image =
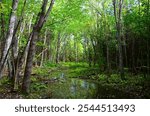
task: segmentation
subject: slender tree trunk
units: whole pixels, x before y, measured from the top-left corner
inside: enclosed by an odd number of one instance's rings
[[[43,26],[43,25],[46,21],[50,12],[51,12],[54,2],[54,0],[51,0],[50,6],[49,7],[47,11],[46,12],[46,7],[48,3],[48,0],[43,0],[43,5],[42,3],[41,11],[38,16],[40,17],[37,17],[37,20],[33,28],[33,33],[31,37],[31,41],[29,47],[28,55],[27,57],[27,61],[24,74],[22,86],[22,91],[23,93],[27,93],[28,94],[30,90],[29,91],[30,85],[30,79],[32,68],[33,60],[35,52],[36,43],[38,38],[38,34],[39,34]]]
[[[109,38],[108,34],[110,29],[108,28],[110,28],[106,17],[106,16],[105,12],[103,16],[105,20],[103,21],[104,23],[104,33],[105,31],[104,36],[106,39],[106,55],[107,59],[106,57],[107,65],[107,81],[108,83],[108,79],[110,78],[110,54],[109,50],[110,52],[109,47]],[[103,11],[105,11],[105,7],[103,3]]]
[[[15,27],[16,17],[16,13],[18,6],[18,1],[20,0],[13,0],[12,9],[10,17],[9,28],[8,29],[7,36],[4,47],[2,55],[0,62],[0,79],[2,77],[2,73],[5,61],[6,61],[9,50],[11,45],[14,31]]]
[[[58,34],[57,44],[56,53],[56,63],[59,63],[60,52],[59,54],[60,50],[60,31]]]
[[[2,54],[3,51],[3,47],[5,35],[5,28],[4,15],[3,13],[0,14],[1,18],[1,36],[0,34],[1,45],[0,48]]]
[[[88,39],[87,41],[88,53],[88,59],[89,67],[93,66],[92,65],[92,58],[91,50],[90,46],[91,47]]]
[[[93,64],[95,67],[96,63],[96,56],[97,58],[96,49],[96,45],[93,43],[96,43],[91,35],[91,41],[93,49],[94,54],[93,58],[94,56],[93,60]]]
[[[25,26],[25,22],[24,20],[22,24],[18,24],[17,26],[21,25],[20,28],[20,32],[18,37],[13,37],[13,45],[12,43],[13,47],[13,51],[12,49],[13,57],[13,64],[14,64],[13,68],[14,66],[13,71],[14,69],[13,73],[14,72],[13,78],[14,84],[13,82],[14,86],[14,91],[17,91],[18,89],[19,81],[19,77],[21,73],[21,68],[23,65],[24,60],[21,60],[20,56],[19,47],[19,39],[20,39],[23,32],[24,32]]]
[[[147,46],[147,51],[148,49],[147,58],[147,66],[148,68],[147,73],[149,77],[150,75],[150,37],[148,35]],[[148,20],[147,23],[149,23],[150,19],[149,15],[150,11],[150,0],[146,1],[148,2],[147,11]],[[148,32],[150,33],[150,25],[148,25],[148,29],[149,31]]]
[[[115,49],[116,47],[115,52],[115,64],[116,68],[118,68],[118,64],[119,66],[118,61],[118,50],[116,46]]]
[[[63,52],[62,61],[65,62],[66,62],[66,58],[67,50],[66,51],[67,43],[67,36],[64,37]]]
[[[123,45],[119,44],[119,67],[121,78],[124,79],[124,73],[123,60],[123,53],[122,46]],[[120,40],[119,43],[121,42]]]
[[[13,76],[14,86],[14,90],[17,90],[18,88],[18,80],[19,82],[18,77],[18,51],[19,51],[18,47],[19,49],[18,44],[19,42],[17,37],[15,37],[13,38],[13,42],[12,46],[13,46],[12,52],[13,62],[12,60],[13,64]]]
[[[77,64],[78,60],[78,50],[77,41],[74,37],[74,43],[75,55],[75,61]]]
[[[19,76],[20,78],[22,68],[23,66],[24,61],[26,61],[25,58],[26,54],[28,50],[31,39],[32,33],[31,34],[28,41],[26,46],[23,52],[21,53],[23,54],[18,54],[15,66],[17,66],[15,68],[14,81],[14,91],[18,90]]]
[[[1,25],[1,35],[0,33],[1,36],[0,37],[3,37],[5,32],[4,21],[4,15],[1,11],[0,15]],[[2,5],[2,0],[0,0],[0,9],[2,9],[1,3]]]
[[[132,60],[132,64],[131,62],[132,68],[132,73],[135,73],[135,41],[136,40],[132,39],[132,47],[131,52],[132,50],[132,56],[131,54],[132,58],[131,57]]]
[[[88,53],[87,50],[88,52],[87,47],[87,39],[84,35],[84,53],[83,60],[86,62],[88,62]]]
[[[16,66],[17,68],[16,64],[17,64],[18,50],[18,38],[17,37],[13,37],[12,44],[12,60],[13,72],[12,73],[14,74],[12,74],[15,81],[15,75],[14,77],[16,70]]]
[[[147,58],[147,74],[149,77],[150,73],[150,48],[149,47],[150,43],[148,39],[147,44],[147,51],[148,49]]]
[[[11,61],[10,56],[9,54],[7,59],[8,71],[8,77],[12,82],[13,80],[13,67]]]
[[[124,66],[128,67],[128,65],[127,58],[128,60],[127,55],[127,50],[126,39],[123,34],[123,49],[124,53],[123,51],[124,55],[124,60],[125,58],[124,62],[125,61],[124,65],[125,64]]]
[[[52,49],[51,51],[52,47],[51,49],[52,44],[50,43],[52,42],[51,39],[52,41],[51,37],[51,33],[50,31],[47,38],[48,38],[47,44],[48,48],[47,53],[47,57],[48,61],[52,61]]]
[[[27,60],[25,71],[23,81],[22,89],[25,90],[25,93],[29,93],[30,77],[32,69],[33,59],[35,52],[36,40],[37,42],[39,32],[35,32],[37,31],[33,32],[32,38],[30,43],[28,55]]]
[[[118,43],[119,58],[119,70],[121,78],[124,79],[124,73],[123,58],[123,50],[122,46],[121,33],[121,16],[122,12],[123,0],[119,0],[118,4],[119,6],[119,7],[118,9],[117,7],[117,5],[116,0],[113,0],[114,9],[114,13],[116,24],[116,29],[117,31],[116,36]],[[119,10],[117,12],[117,9]]]
[[[21,38],[21,34],[23,33],[25,26],[25,21],[23,21],[24,9],[25,9],[26,3],[27,0],[24,0],[24,4],[22,9],[20,18],[18,22],[14,31],[12,42],[12,48],[13,46],[12,53],[12,59],[13,71],[13,75],[12,73],[13,77],[13,84],[14,90],[15,92],[18,88],[19,80],[18,70],[19,71],[18,67],[19,59],[18,61],[19,47],[19,39]],[[16,37],[16,34],[19,28],[20,26],[20,32],[18,37]],[[22,23],[23,22],[23,25]]]
[[[41,66],[42,68],[44,59],[45,48],[43,48],[41,56],[40,68]],[[44,43],[44,47],[46,46],[47,36],[47,29],[45,32]],[[46,56],[45,55],[45,57],[46,57]]]
[[[33,13],[30,18],[29,25],[28,30],[29,28],[29,36],[28,41],[25,48],[24,47],[24,51],[20,54],[18,56],[18,60],[17,58],[18,62],[17,64],[18,64],[17,68],[18,66],[18,73],[22,72],[21,71],[22,65],[25,64],[26,64],[27,55],[30,43],[32,35],[33,35],[33,32],[31,32],[31,28],[33,17]],[[26,22],[24,21],[21,26],[20,29],[20,31],[18,39],[19,41],[19,39],[21,36],[21,35],[23,32],[24,31]]]
[[[107,46],[106,44],[107,49],[106,47],[107,51],[107,80],[110,76],[110,69],[111,71],[110,64],[110,55],[109,48],[108,39],[107,41]]]

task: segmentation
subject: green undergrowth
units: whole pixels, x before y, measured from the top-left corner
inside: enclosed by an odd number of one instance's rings
[[[90,83],[95,83],[95,84],[100,85],[100,88],[107,89],[103,92],[108,91],[107,92],[111,91],[110,88],[113,91],[119,91],[125,94],[126,95],[130,95],[130,98],[150,98],[149,90],[150,88],[150,79],[149,77],[145,78],[141,75],[133,75],[129,73],[125,73],[125,80],[121,79],[119,74],[115,73],[111,74],[109,78],[105,72],[99,72],[99,68],[97,67],[89,67],[87,63],[81,63],[71,62],[55,64],[53,63],[48,62],[43,65],[43,67],[34,67],[32,72],[31,79],[30,94],[28,95],[20,95],[21,93],[21,82],[20,85],[19,92],[17,93],[17,97],[15,97],[16,93],[11,93],[11,87],[12,87],[11,83],[7,77],[2,78],[0,81],[0,98],[30,98],[36,99],[41,98],[80,98],[80,95],[86,91],[82,89],[82,85],[83,87],[84,83],[86,87],[86,83],[82,80],[90,81]],[[78,92],[75,96],[70,93],[70,83],[76,83],[71,80],[77,79],[78,84],[76,85],[80,85],[81,89],[77,87]],[[92,95],[92,90],[87,94]],[[104,95],[104,97],[99,97],[102,98],[108,98]],[[83,98],[87,98],[87,96],[83,96]],[[64,81],[68,79],[71,81],[66,81]],[[91,84],[90,88],[94,86]]]
[[[94,82],[95,83],[99,84],[105,88],[106,87],[114,89],[117,91],[122,91],[126,93],[126,94],[130,94],[132,99],[132,96],[139,98],[145,97],[143,98],[149,98],[150,96],[148,90],[149,89],[150,89],[148,85],[150,85],[150,78],[144,78],[143,75],[133,75],[127,72],[125,74],[125,80],[123,80],[121,79],[119,74],[115,73],[112,74],[108,77],[106,73],[99,73],[99,71],[98,67],[89,67],[88,64],[84,63],[75,63],[69,62],[67,63],[61,63],[58,65],[53,65],[45,66],[41,68],[35,68],[35,73],[42,75],[44,75],[40,77],[41,80],[47,78],[45,79],[55,78],[59,78],[63,74],[65,78],[74,78],[90,80]],[[45,86],[36,84],[32,87],[40,90],[47,89],[53,91],[59,91],[58,87],[59,88],[63,88],[62,84],[60,83],[56,83],[54,87],[53,85],[53,88],[50,88],[50,86]],[[50,91],[48,94],[50,95]],[[63,90],[66,91],[66,90],[67,89]],[[42,82],[41,84],[43,84]]]
[[[37,69],[37,67],[33,68],[33,74],[43,76],[48,78],[60,76],[63,73],[66,77],[73,78],[79,78],[77,77],[84,78],[88,78],[86,77],[92,75],[97,74],[98,70],[98,68],[96,67],[89,67],[87,63],[82,63],[68,62],[66,63],[60,63],[56,65],[57,64],[52,64],[48,63],[42,67],[38,67]]]
[[[150,83],[150,77],[144,78],[144,76],[142,75],[133,75],[129,73],[126,73],[125,75],[125,79],[123,80],[121,79],[119,74],[113,74],[109,77],[108,78],[106,74],[99,74],[94,78],[97,78],[98,84],[99,82],[102,86],[116,89],[117,91],[121,91],[131,96],[129,97],[132,98],[150,98],[150,91],[149,93],[150,85],[149,87]]]

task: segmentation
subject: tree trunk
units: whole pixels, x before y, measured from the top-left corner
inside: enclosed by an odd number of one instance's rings
[[[84,52],[83,61],[86,62],[88,62],[88,56],[87,43],[87,39],[84,35],[84,44],[83,42]]]
[[[45,48],[43,48],[41,56],[40,68],[41,66],[42,68],[44,59]],[[44,47],[46,46],[47,36],[47,29],[45,32],[44,43]],[[46,56],[45,55],[45,57],[46,57]]]
[[[12,71],[13,79],[14,83],[15,83],[16,77],[15,79],[15,74],[17,70],[17,64],[18,50],[18,38],[17,37],[13,37],[12,44],[12,61],[13,73]],[[14,85],[15,85],[16,84],[14,84]]]
[[[77,41],[74,37],[74,43],[75,55],[75,61],[77,64],[78,60],[78,50]]]
[[[26,5],[26,1],[28,0],[24,0],[24,4],[22,9],[20,18],[18,22],[14,31],[12,42],[12,47],[13,47],[12,51],[12,55],[13,59],[12,57],[13,71],[13,82],[14,90],[15,92],[18,88],[19,80],[19,69],[18,67],[19,61],[18,57],[20,56],[18,56],[19,52],[19,44],[18,46],[19,42],[20,37],[21,39],[21,35],[23,32],[25,27],[25,21],[23,21],[24,10]],[[20,32],[18,37],[16,37],[16,34],[19,28],[20,26]],[[20,23],[24,22],[23,24]]]
[[[38,38],[38,34],[39,34],[43,26],[43,25],[46,21],[48,16],[52,9],[54,2],[54,0],[51,0],[50,6],[49,7],[47,11],[46,12],[46,7],[48,3],[48,0],[43,0],[43,5],[42,3],[41,12],[37,15],[40,17],[37,17],[37,21],[36,21],[34,26],[33,29],[33,34],[30,35],[32,35],[31,38],[31,42],[30,42],[28,54],[27,59],[25,70],[23,79],[22,88],[22,92],[27,94],[29,93],[30,83],[30,79],[32,68],[33,60],[35,52],[36,43]]]
[[[116,30],[117,30],[116,34],[116,38],[118,42],[118,46],[119,56],[119,70],[121,78],[124,79],[124,73],[123,58],[123,50],[122,46],[121,33],[121,29],[122,31],[121,26],[121,18],[122,12],[123,0],[119,0],[118,4],[119,8],[117,8],[117,5],[116,0],[113,0],[114,12],[115,19],[116,25]]]
[[[0,42],[1,40],[0,45],[1,43],[0,50],[2,51],[0,51],[2,54],[3,51],[2,52],[3,48],[4,41],[5,35],[5,28],[4,15],[3,13],[0,14],[1,16],[1,29]],[[1,55],[1,54],[0,54],[0,55]]]
[[[58,34],[57,46],[56,51],[56,63],[59,63],[60,52],[59,54],[60,50],[60,31]]]
[[[147,73],[149,77],[150,75],[150,37],[148,35],[147,46],[147,52],[148,50],[147,57],[147,66],[148,68]],[[150,11],[150,0],[146,1],[148,2],[147,11],[148,20],[147,23],[149,23],[150,19],[149,15]],[[150,34],[150,24],[148,27],[149,32]]]
[[[92,53],[90,43],[88,39],[87,41],[88,53],[88,59],[89,67],[93,66],[92,65],[92,56],[91,51]]]
[[[7,57],[10,47],[10,46],[12,42],[13,35],[15,27],[16,17],[16,13],[18,6],[18,1],[20,0],[13,0],[12,8],[10,18],[9,26],[7,34],[7,36],[4,47],[1,59],[0,64],[0,79],[2,77],[2,73],[5,61],[6,61]]]
[[[21,74],[22,66],[23,68],[23,63],[25,58],[24,57],[24,51],[21,58],[21,56],[18,47],[19,49],[18,45],[19,47],[18,43],[19,45],[19,39],[20,39],[23,32],[24,32],[25,26],[25,21],[21,24],[19,25],[21,25],[20,28],[20,32],[18,37],[16,38],[14,37],[12,38],[16,40],[13,40],[13,44],[14,42],[13,47],[13,53],[12,51],[13,55],[13,59],[14,69],[13,68],[14,72],[13,78],[14,80],[14,84],[13,82],[14,86],[14,91],[17,91],[18,90],[19,78]],[[30,39],[29,40],[30,42]],[[28,48],[28,45],[27,46]]]
[[[93,64],[95,67],[97,59],[96,46],[94,43],[95,42],[92,36],[91,37],[91,41],[93,49],[94,54],[93,59]]]
[[[132,71],[132,73],[135,73],[135,41],[133,37],[132,39],[132,47],[131,51],[132,55],[131,53],[132,59],[131,57],[132,61],[131,65]]]
[[[12,82],[13,80],[13,67],[11,61],[10,56],[9,54],[7,59],[8,71],[8,77]]]
[[[128,62],[127,58],[128,60],[127,55],[127,50],[126,39],[127,38],[123,37],[123,47],[124,53],[124,57],[125,61],[124,59],[125,63],[124,62],[125,65],[124,66],[128,67]]]
[[[107,81],[110,76],[110,71],[111,73],[110,69],[111,71],[110,64],[110,55],[109,48],[108,39],[107,42],[107,46],[106,44],[107,48],[106,47],[107,51]]]
[[[4,39],[5,31],[5,25],[4,27],[5,24],[4,19],[4,15],[1,11],[0,15],[1,25],[1,30],[0,39]],[[1,8],[2,10],[2,6],[0,5],[0,10]],[[2,3],[2,1],[0,1],[0,4],[3,4]]]
[[[63,46],[62,50],[63,48],[62,61],[65,62],[66,62],[67,51],[66,47],[67,49],[67,34],[64,38],[63,42]]]
[[[33,32],[32,38],[30,44],[28,54],[26,66],[23,80],[22,89],[25,93],[29,93],[30,82],[30,78],[32,69],[33,59],[35,52],[36,40],[37,42],[39,32],[35,32],[37,31]]]
[[[52,59],[52,50],[51,45],[52,47],[51,43],[52,41],[51,36],[51,32],[50,31],[48,35],[47,39],[48,37],[47,42],[48,49],[47,52],[47,57],[48,61],[50,61],[51,63]]]

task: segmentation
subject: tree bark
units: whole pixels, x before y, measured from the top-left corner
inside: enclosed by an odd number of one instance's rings
[[[123,50],[122,46],[121,33],[121,18],[122,12],[123,0],[119,0],[118,4],[119,8],[117,8],[116,4],[117,6],[116,0],[113,0],[114,12],[115,19],[116,25],[117,34],[116,32],[116,38],[118,42],[118,46],[119,56],[119,70],[121,78],[124,79],[124,73],[123,58]]]
[[[96,46],[96,41],[93,39],[92,34],[90,38],[91,38],[91,41],[93,49],[94,54],[93,59],[93,65],[95,66],[97,61],[97,57]]]
[[[1,54],[3,51],[2,52],[3,48],[4,41],[3,43],[5,36],[5,27],[4,14],[2,13],[0,14],[1,18],[1,33],[0,37],[1,43],[0,42],[1,46],[0,45]],[[1,0],[0,3],[2,3]],[[1,5],[0,7],[1,9]]]
[[[58,34],[57,44],[56,53],[56,63],[59,63],[60,52],[59,54],[60,50],[60,31]]]
[[[46,12],[46,7],[48,3],[48,0],[43,0],[43,5],[42,3],[41,11],[38,16],[40,17],[37,17],[37,20],[33,28],[33,33],[31,37],[31,41],[29,47],[28,55],[27,57],[27,61],[24,74],[22,86],[22,92],[28,94],[30,90],[29,91],[30,85],[30,78],[32,69],[33,59],[35,52],[36,43],[38,38],[38,34],[39,34],[42,28],[44,23],[46,22],[48,15],[51,11],[54,3],[54,0],[51,0],[50,6],[49,7],[47,11]]]
[[[0,42],[0,57],[2,54],[4,45],[4,41],[5,33],[3,31],[3,26],[2,27],[1,25],[1,29]],[[3,20],[2,16],[3,17],[1,14],[1,20],[2,20]],[[2,26],[3,25],[2,21],[1,22]]]
[[[20,0],[13,0],[12,8],[10,17],[9,28],[8,29],[7,36],[4,47],[1,59],[0,64],[0,79],[2,77],[2,73],[5,61],[6,61],[7,57],[10,47],[10,46],[12,42],[13,35],[15,27],[16,17],[17,19],[16,14],[16,13],[18,6],[18,1]]]
[[[106,41],[107,41],[106,45],[107,43],[106,48],[107,60],[107,81],[109,77],[110,77],[111,71],[110,59],[110,55],[109,44],[108,37]]]
[[[37,42],[39,32],[35,31],[36,32],[33,32],[32,38],[30,43],[28,55],[27,60],[25,71],[23,81],[22,89],[25,93],[29,93],[30,81],[30,77],[32,69],[33,59],[35,52],[36,40]]]
[[[47,36],[47,29],[45,32],[44,40],[44,44],[43,42],[44,46],[42,51],[41,58],[40,67],[44,66],[43,65],[44,59],[45,48],[44,47],[46,46]],[[46,56],[45,55],[45,57],[46,57]]]

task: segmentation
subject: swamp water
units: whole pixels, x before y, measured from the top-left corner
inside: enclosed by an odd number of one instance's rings
[[[130,98],[129,96],[121,91],[115,89],[110,86],[102,86],[101,84],[97,84],[99,83],[87,79],[71,78],[64,78],[64,74],[63,76],[60,76],[60,80],[57,82],[52,83],[48,85],[49,91],[51,91],[52,95],[51,98],[58,99],[101,99],[112,98],[110,99],[117,98]]]

